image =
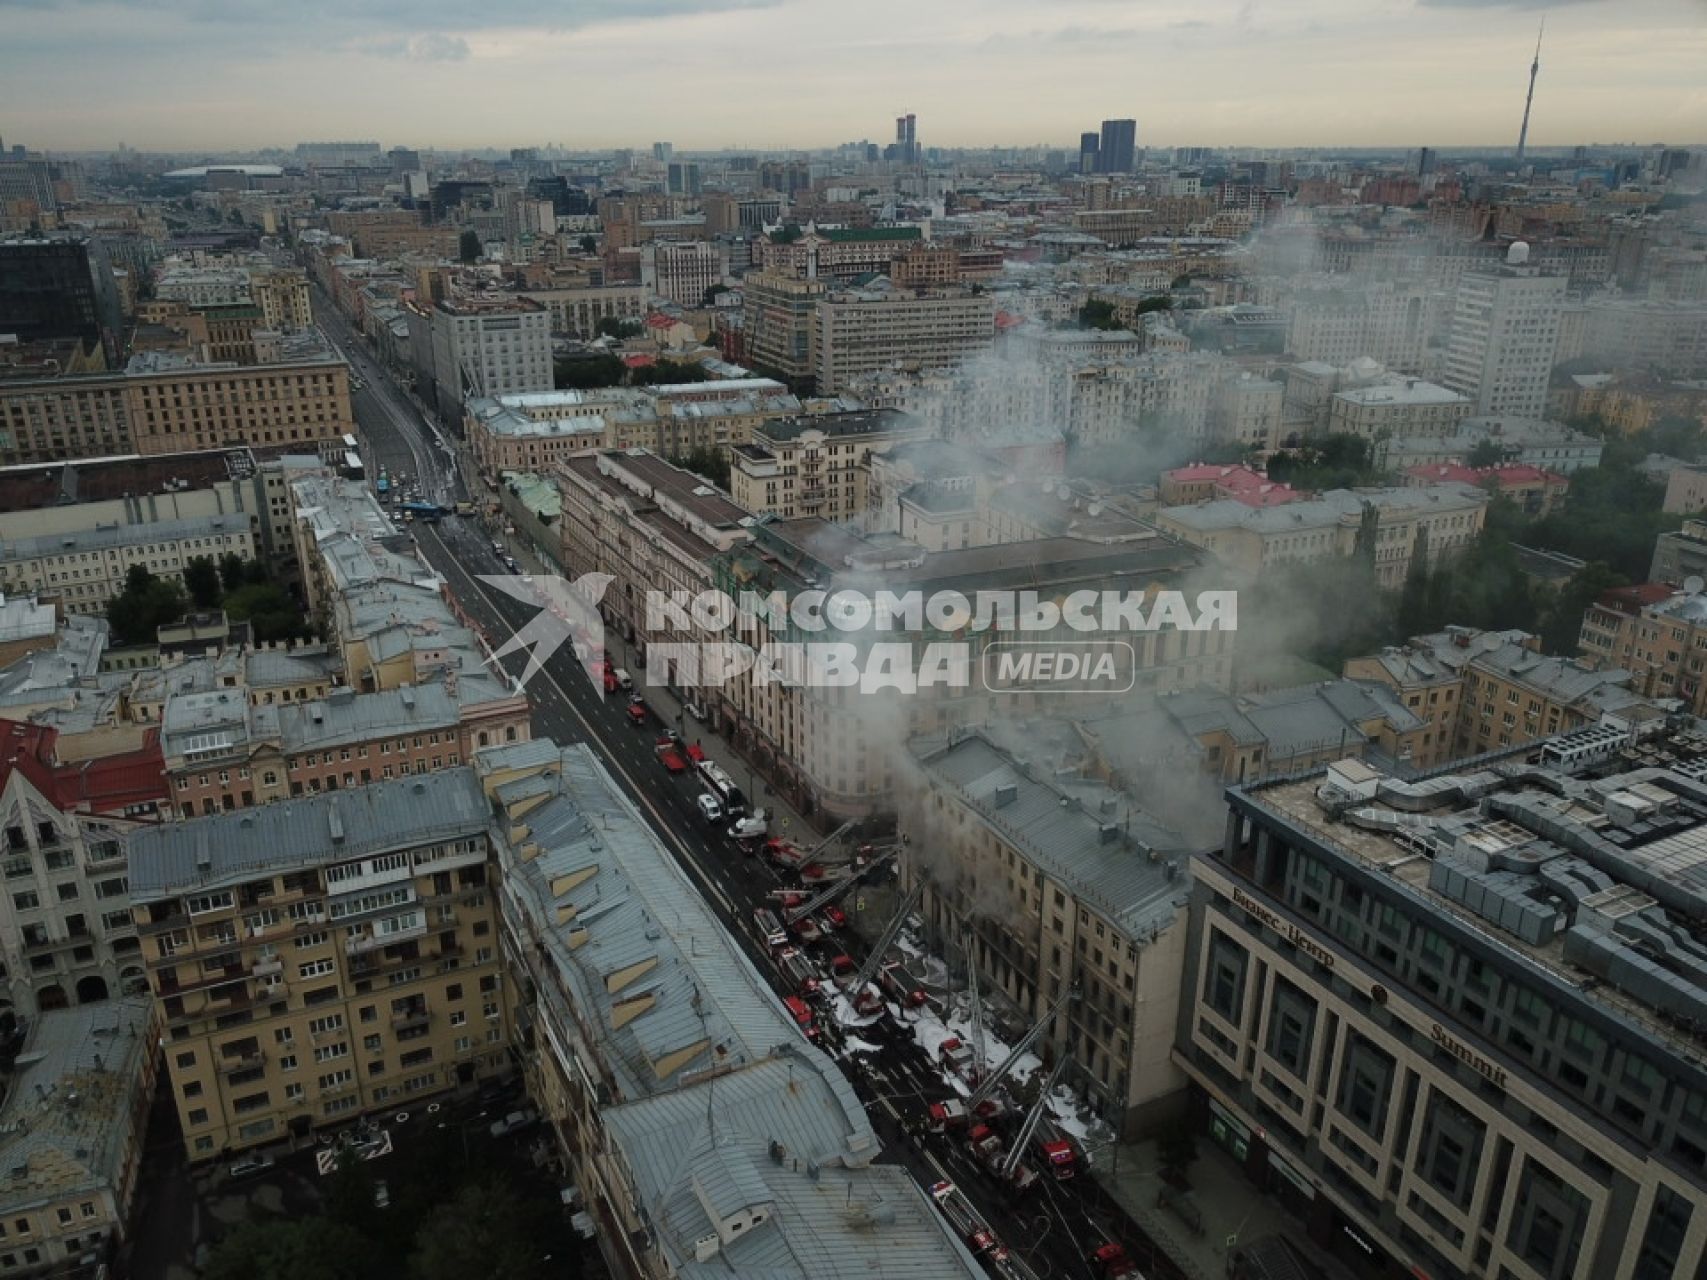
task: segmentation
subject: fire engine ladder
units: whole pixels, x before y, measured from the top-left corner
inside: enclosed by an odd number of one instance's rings
[[[823,850],[837,841],[854,827],[855,823],[852,820],[844,823],[829,835],[820,841],[804,853],[804,861],[810,861]]]
[[[976,958],[974,953],[975,933],[969,928],[963,933],[963,947],[966,958],[972,1046],[975,1062],[979,1071],[983,1070],[986,1058],[986,1037]]]
[[[791,926],[804,917],[829,904],[847,892],[867,872],[875,869],[893,859],[893,853],[882,855],[856,873],[851,873],[837,879],[827,887],[796,907],[784,912],[785,923]]]
[[[1044,1113],[1046,1100],[1065,1069],[1067,1058],[1063,1052],[1043,1084],[1037,1100],[1014,1139],[1012,1147],[1004,1157],[999,1167],[999,1173],[1004,1180],[1011,1178]]]
[[[866,960],[858,972],[851,988],[851,995],[855,996],[864,991],[877,972],[888,949],[900,931],[906,919],[921,898],[925,883],[921,879],[908,893],[872,947]]]
[[[994,1090],[1016,1063],[1037,1039],[1068,1000],[1076,997],[1077,987],[1073,985],[1066,988],[1023,1036],[1017,1041],[1001,1064],[985,1078],[965,1101],[967,1112],[972,1114],[979,1105],[990,1097]]]

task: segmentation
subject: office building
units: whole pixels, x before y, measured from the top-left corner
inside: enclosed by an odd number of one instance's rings
[[[1098,172],[1113,174],[1129,174],[1135,170],[1136,150],[1135,146],[1136,130],[1135,121],[1130,119],[1119,119],[1102,121],[1100,143],[1098,154]]]
[[[118,291],[108,259],[97,241],[67,237],[0,239],[0,333],[13,334],[22,342],[73,338],[86,347],[103,347],[115,355],[121,322]]]
[[[1553,367],[1567,280],[1563,275],[1544,275],[1528,264],[1528,247],[1521,242],[1513,245],[1505,266],[1463,273],[1458,286],[1443,384],[1471,399],[1474,414],[1538,418],[1546,414],[1548,381]]]
[[[812,348],[816,386],[819,395],[840,395],[855,377],[900,365],[917,368],[955,366],[988,349],[995,337],[995,308],[993,294],[967,289],[917,291],[875,287],[830,293],[819,300],[815,309]]]
[[[259,554],[257,517],[236,513],[122,525],[92,527],[78,531],[13,538],[0,543],[0,590],[56,596],[70,612],[103,615],[110,600],[123,592],[130,568],[143,567],[156,576],[182,581],[186,564],[200,556],[217,560],[231,553],[251,560]]]
[[[678,161],[672,160],[667,164],[667,190],[671,195],[694,196],[700,195],[702,190],[701,169],[699,162]]]
[[[726,246],[702,241],[674,242],[654,240],[640,246],[640,284],[652,296],[661,297],[683,306],[697,308],[703,305],[708,292],[724,283],[728,275],[728,252]]]
[[[157,1069],[158,1026],[147,999],[125,998],[29,1018],[0,1108],[0,1159],[9,1173],[0,1187],[0,1213],[6,1229],[0,1240],[0,1271],[15,1276],[97,1276],[105,1274],[129,1239]]]
[[[805,1039],[789,1013],[588,746],[541,743],[484,754],[478,767],[502,828],[502,946],[517,981],[507,989],[530,1088],[612,1274],[642,1280],[712,1280],[715,1276],[808,1275],[830,1270],[974,1280],[982,1271],[912,1175],[898,1165],[874,1163],[881,1147],[863,1107],[833,1062]]]
[[[551,315],[542,304],[522,297],[459,298],[437,301],[426,315],[430,331],[431,377],[440,419],[449,422],[459,420],[465,395],[492,396],[519,393],[549,392],[555,388],[551,341]]]
[[[488,806],[471,769],[459,768],[428,779],[414,777],[136,832],[130,844],[130,890],[164,1038],[173,1099],[192,1162],[263,1143],[306,1142],[316,1130],[346,1127],[357,1114],[427,1097],[507,1069],[506,997],[497,940],[497,874],[488,840]]]
[[[1100,135],[1093,131],[1088,131],[1081,134],[1079,153],[1079,173],[1084,174],[1093,174],[1101,171],[1099,162],[1100,156]]]
[[[1460,422],[1470,415],[1473,406],[1469,398],[1447,388],[1416,378],[1381,382],[1336,392],[1328,399],[1327,429],[1334,434],[1352,434],[1370,440],[1393,436],[1439,437],[1452,435]]]
[[[1406,783],[1357,760],[1332,765],[1322,774],[1233,789],[1223,847],[1193,860],[1192,932],[1176,1059],[1191,1077],[1207,1132],[1279,1199],[1319,1247],[1369,1274],[1411,1273],[1493,1280],[1673,1280],[1698,1274],[1707,1242],[1707,1138],[1698,1030],[1705,971],[1689,925],[1705,908],[1693,873],[1707,818],[1700,781],[1702,738],[1693,728],[1638,741],[1626,730],[1596,725],[1546,743],[1534,768],[1483,768]]]
[[[815,313],[818,302],[826,295],[829,286],[823,281],[766,269],[747,276],[743,282],[743,309],[747,359],[760,370],[793,383],[814,378],[816,365],[814,359]]]

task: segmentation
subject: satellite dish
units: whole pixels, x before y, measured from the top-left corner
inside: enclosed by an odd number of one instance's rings
[[[1707,581],[1698,575],[1692,575],[1684,579],[1683,587],[1688,594],[1700,594],[1707,585]]]

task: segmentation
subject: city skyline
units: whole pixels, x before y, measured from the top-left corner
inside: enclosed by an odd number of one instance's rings
[[[656,0],[637,6],[578,6],[576,27],[540,0],[504,0],[473,15],[442,4],[370,6],[360,17],[306,12],[238,17],[209,5],[169,15],[137,0],[0,0],[9,37],[0,61],[6,139],[36,148],[231,151],[287,146],[306,136],[378,136],[384,143],[451,148],[548,142],[593,150],[670,136],[682,150],[801,148],[888,137],[897,108],[916,113],[927,147],[1063,146],[1104,118],[1135,117],[1138,146],[1514,146],[1540,5],[1452,0],[1362,6],[1339,0],[1272,6],[1229,0],[1194,6],[1078,0],[1050,7],[1047,22],[1012,0],[917,7],[877,0],[861,29],[885,35],[836,41],[840,11],[822,0]],[[1529,143],[1537,149],[1618,139],[1687,143],[1707,134],[1707,92],[1698,81],[1707,41],[1695,0],[1578,1],[1553,5]],[[62,93],[69,64],[96,90],[68,103]],[[799,48],[836,48],[847,58],[827,63],[790,57]],[[694,91],[688,78],[715,65],[717,94]],[[162,96],[161,84],[189,87],[181,96]],[[289,90],[256,94],[258,82]]]

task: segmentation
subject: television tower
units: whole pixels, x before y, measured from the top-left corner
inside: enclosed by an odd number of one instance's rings
[[[1537,43],[1530,73],[1528,88],[1517,150],[1517,159],[1520,165],[1524,159],[1529,121],[1534,89],[1539,67],[1539,53],[1545,20],[1543,15],[1538,33]]]

